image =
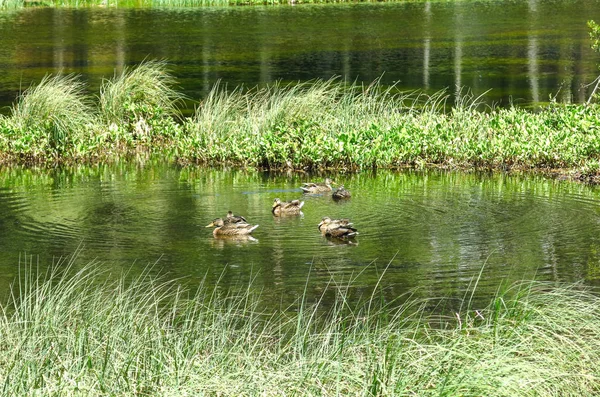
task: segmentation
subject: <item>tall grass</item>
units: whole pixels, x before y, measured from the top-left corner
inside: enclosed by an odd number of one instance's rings
[[[73,77],[46,77],[39,86],[28,89],[18,100],[10,117],[0,117],[0,162],[57,162],[110,160],[129,153],[152,152],[187,163],[313,170],[325,168],[356,169],[405,167],[445,167],[460,168],[569,170],[598,179],[600,172],[600,106],[596,104],[564,105],[553,102],[536,111],[513,107],[503,109],[484,107],[478,98],[467,95],[452,107],[447,106],[444,91],[431,96],[417,92],[403,93],[375,82],[369,85],[349,84],[332,79],[285,85],[278,83],[252,89],[230,88],[218,82],[200,104],[192,117],[183,118],[177,108],[183,96],[174,89],[175,79],[168,72],[164,62],[150,61],[128,70],[102,84],[96,107],[92,108],[84,96],[82,84]]]
[[[264,88],[257,88],[244,92],[239,89],[228,92],[220,85],[216,85],[206,99],[198,108],[195,116],[186,123],[186,128],[189,132],[188,138],[182,141],[181,155],[192,157],[205,162],[219,161],[271,167],[292,166],[297,168],[346,163],[347,159],[343,152],[345,144],[354,145],[357,152],[361,151],[361,140],[370,140],[370,136],[357,136],[371,127],[382,123],[388,126],[397,121],[404,109],[404,103],[412,96],[404,94],[392,94],[392,89],[383,89],[376,83],[369,87],[342,84],[334,79],[287,85],[274,84]],[[341,158],[328,160],[341,153]]]
[[[27,88],[17,99],[16,103],[11,110],[11,115],[7,122],[12,128],[5,139],[10,150],[23,154],[36,156],[38,150],[43,150],[48,154],[59,152],[68,152],[95,121],[95,111],[85,93],[84,84],[73,75],[45,76],[38,85]]]
[[[173,88],[176,82],[173,76],[167,72],[167,64],[163,61],[146,61],[134,68],[127,68],[120,74],[109,80],[104,80],[100,88],[99,105],[99,111],[103,122],[117,131],[120,127],[132,132],[137,138],[147,138],[153,131],[153,124],[160,123],[172,117],[179,117],[178,105],[183,96]],[[168,128],[167,124],[161,127]]]
[[[164,282],[146,273],[136,277],[107,278],[94,263],[77,270],[73,267],[40,275],[30,271],[14,285],[10,301],[2,307],[0,318],[0,375],[4,395],[255,395],[360,395],[369,396],[428,395],[517,396],[596,395],[600,388],[600,299],[595,295],[577,288],[530,282],[518,284],[492,298],[488,306],[476,308],[465,304],[461,310],[445,318],[428,312],[426,302],[410,301],[399,306],[386,305],[375,298],[361,304],[351,304],[345,288],[337,288],[337,300],[331,305],[301,300],[291,310],[273,311],[261,309],[260,297],[249,285],[239,293],[224,293],[216,286],[201,285],[197,294],[191,295],[173,282]]]
[[[552,168],[594,166],[600,157],[600,113],[597,106],[551,104],[537,112],[512,107],[507,109],[484,109],[476,98],[464,99],[450,109],[445,108],[444,93],[428,96],[417,93],[396,93],[393,88],[385,89],[376,82],[370,86],[346,85],[330,80],[287,86],[274,85],[264,89],[226,91],[218,84],[192,118],[186,121],[185,127],[189,134],[180,141],[180,154],[183,159],[207,163],[228,163],[275,168],[282,167],[305,168],[336,167],[364,168],[368,167],[423,166],[431,165],[500,168]]]
[[[102,7],[111,6],[115,7],[142,8],[167,7],[171,8],[176,7],[228,6],[263,5],[304,4],[316,4],[348,2],[348,0],[42,0],[38,1],[12,0],[0,0],[0,9],[20,8],[25,6],[32,7],[46,6],[57,7],[79,8],[84,7]],[[374,2],[375,0],[360,0],[360,2]],[[379,3],[383,0],[377,0]]]
[[[0,0],[0,10],[10,10],[17,9],[23,7],[25,1],[21,0]]]

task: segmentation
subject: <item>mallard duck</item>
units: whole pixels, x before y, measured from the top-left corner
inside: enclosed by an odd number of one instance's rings
[[[225,222],[223,223],[248,223],[246,219],[242,216],[238,215],[234,215],[232,211],[228,211],[227,216],[223,221]]]
[[[221,218],[216,218],[208,225],[205,227],[214,227],[213,234],[215,236],[232,236],[247,235],[251,233],[260,225],[251,225],[245,222],[226,222]]]
[[[272,213],[277,216],[286,214],[293,215],[301,213],[301,209],[304,205],[304,201],[297,200],[293,200],[288,202],[282,202],[279,198],[275,198],[272,208]]]
[[[352,238],[359,234],[356,228],[352,227],[352,223],[347,218],[343,219],[337,219],[333,220],[328,217],[323,217],[321,223],[319,223],[318,227],[322,234],[327,237],[342,238],[340,239]]]
[[[342,184],[341,186],[332,193],[332,198],[335,200],[347,199],[351,197],[351,195],[350,191],[346,190]]]
[[[316,183],[312,182],[304,183],[301,187],[304,193],[320,193],[327,192],[332,190],[331,184],[335,184],[336,183],[329,178],[327,178],[322,182]]]

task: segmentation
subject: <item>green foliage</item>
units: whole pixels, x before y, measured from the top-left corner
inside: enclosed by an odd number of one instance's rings
[[[590,20],[586,23],[590,29],[589,35],[592,42],[592,46],[591,44],[592,49],[597,50],[595,51],[600,51],[600,25],[598,25],[594,20]]]
[[[600,385],[600,300],[597,295],[571,287],[531,282],[519,283],[493,297],[487,306],[473,307],[466,296],[461,308],[444,318],[426,310],[433,303],[413,300],[400,304],[380,302],[376,290],[366,302],[350,305],[346,288],[335,287],[336,300],[327,305],[311,304],[303,297],[289,311],[267,312],[259,306],[261,298],[251,286],[240,286],[241,293],[225,292],[218,286],[201,285],[194,297],[173,283],[165,283],[147,273],[132,279],[126,275],[115,278],[101,272],[95,262],[76,270],[73,264],[40,276],[32,273],[29,266],[16,283],[9,300],[0,311],[0,374],[5,395],[156,395],[167,396],[194,395],[311,395],[528,396],[595,395]]]
[[[40,83],[25,90],[19,97],[16,104],[12,107],[10,119],[5,123],[4,138],[7,142],[8,150],[17,154],[37,156],[43,153],[48,156],[53,156],[66,153],[91,130],[95,121],[95,114],[85,94],[83,85],[74,75],[64,76],[45,76]]]
[[[335,3],[346,2],[349,0],[42,0],[38,1],[26,0],[0,0],[0,9],[28,7],[45,7],[43,6],[76,8],[85,7],[104,7],[109,6],[122,8],[126,7],[133,8],[152,8],[156,7],[161,8],[217,6],[235,6],[258,5],[308,4],[327,3]],[[383,0],[360,0],[360,2],[380,2]]]
[[[119,75],[110,80],[104,80],[100,90],[99,105],[100,115],[105,125],[117,132],[121,131],[132,136],[131,138],[148,142],[154,133],[154,127],[159,127],[163,125],[166,118],[180,116],[177,106],[182,97],[179,93],[172,88],[176,81],[166,70],[166,63],[161,61],[147,61],[132,69],[126,69]]]
[[[518,108],[480,110],[478,99],[468,97],[449,111],[444,111],[445,96],[443,92],[431,96],[415,93],[406,94],[382,87],[376,82],[368,86],[345,84],[335,80],[319,80],[293,85],[274,84],[263,88],[230,90],[218,83],[201,103],[192,117],[181,119],[176,104],[182,98],[172,87],[174,80],[166,71],[164,62],[147,62],[102,84],[97,111],[93,110],[83,92],[83,85],[72,76],[46,78],[36,87],[31,87],[20,96],[9,117],[0,117],[0,160],[22,162],[67,161],[115,157],[140,149],[175,157],[183,163],[222,164],[270,168],[316,169],[322,168],[423,167],[475,167],[491,169],[577,169],[588,174],[596,170],[600,155],[600,113],[597,105],[564,105],[553,102],[535,112]]]
[[[426,96],[394,93],[392,89],[383,89],[376,83],[368,87],[343,85],[333,81],[318,81],[308,84],[282,87],[278,86],[247,92],[236,90],[228,92],[217,85],[198,109],[196,115],[185,122],[186,134],[178,141],[180,159],[211,164],[226,163],[273,168],[300,168],[345,167],[354,168],[439,165],[446,166],[498,168],[548,168],[579,167],[600,157],[599,117],[595,106],[552,104],[536,113],[516,108],[479,111],[476,99],[465,100],[448,113],[440,111],[443,95]]]

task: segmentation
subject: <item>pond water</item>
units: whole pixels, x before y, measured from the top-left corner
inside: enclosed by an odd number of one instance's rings
[[[250,281],[275,305],[290,303],[303,293],[308,278],[308,297],[316,297],[334,281],[342,287],[352,284],[356,294],[368,294],[386,268],[380,283],[390,298],[412,291],[418,296],[462,298],[481,271],[477,294],[482,297],[492,295],[503,282],[535,279],[597,284],[600,279],[600,188],[536,177],[437,172],[389,171],[329,175],[352,192],[352,199],[336,204],[329,195],[303,195],[299,187],[303,181],[322,180],[324,175],[279,174],[245,171],[181,168],[153,162],[142,165],[130,163],[110,166],[67,168],[47,171],[13,168],[0,170],[0,290],[4,291],[17,274],[19,260],[26,252],[43,268],[60,257],[70,256],[81,246],[77,267],[95,259],[115,275],[129,269],[135,274],[154,263],[152,271],[193,288],[205,277],[211,285],[246,287]],[[260,225],[253,235],[257,241],[217,240],[206,226],[213,219],[230,211],[246,216],[249,222]],[[353,245],[332,241],[322,237],[316,227],[323,216],[351,218],[360,233]],[[276,218],[270,210],[276,196],[284,200],[304,199],[303,216]]]
[[[80,73],[95,94],[102,79],[127,66],[137,64],[145,59],[167,59],[185,94],[195,101],[201,99],[219,78],[231,87],[241,85],[252,86],[276,81],[291,82],[338,76],[348,80],[369,83],[378,78],[386,85],[396,84],[402,90],[420,89],[430,93],[446,88],[452,101],[459,87],[467,87],[478,95],[490,90],[485,100],[505,106],[514,103],[524,105],[548,101],[551,95],[563,101],[583,102],[592,88],[585,88],[598,74],[598,55],[591,50],[586,23],[588,19],[600,20],[600,0],[524,0],[520,1],[423,1],[389,4],[306,5],[291,6],[158,9],[64,9],[40,8],[0,13],[0,106],[11,105],[20,89],[40,80],[47,73]],[[189,101],[187,114],[195,104]]]

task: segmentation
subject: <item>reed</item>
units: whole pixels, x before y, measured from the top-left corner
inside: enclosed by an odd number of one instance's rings
[[[0,10],[12,10],[22,8],[24,5],[24,1],[22,0],[0,0]]]
[[[200,395],[433,395],[540,396],[597,394],[600,386],[600,297],[578,287],[524,281],[498,293],[487,306],[475,307],[467,295],[462,306],[447,316],[436,315],[427,309],[433,303],[410,299],[401,305],[380,300],[377,290],[365,303],[350,304],[348,289],[336,285],[336,300],[325,305],[321,300],[309,304],[303,297],[289,310],[266,310],[251,284],[236,293],[203,284],[193,296],[174,282],[165,282],[147,272],[137,276],[108,277],[95,262],[80,268],[73,262],[40,275],[30,264],[13,287],[11,298],[0,310],[0,375],[4,395]]]
[[[348,0],[42,0],[38,1],[34,0],[0,0],[0,9],[15,9],[25,7],[37,7],[44,6],[73,8],[96,7],[103,7],[110,6],[114,7],[141,8],[167,8],[217,6],[225,7],[232,6],[267,5],[319,4],[348,2]],[[362,2],[375,2],[375,0],[359,0]],[[383,0],[377,0],[378,3]]]
[[[331,80],[282,87],[278,85],[244,92],[237,90],[227,92],[217,85],[192,119],[186,120],[184,126],[188,134],[180,140],[180,156],[183,160],[210,164],[223,163],[271,168],[358,168],[411,166],[480,167],[493,169],[532,168],[542,169],[588,167],[593,170],[600,156],[599,118],[596,105],[564,105],[552,103],[536,112],[512,107],[507,109],[486,109],[477,98],[466,96],[452,108],[445,108],[446,98],[443,92],[430,96],[417,93],[398,93],[392,88],[383,88],[376,82],[369,86],[347,85]],[[219,113],[219,118],[205,116]]]

